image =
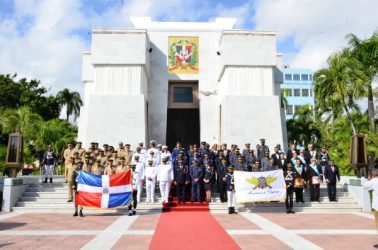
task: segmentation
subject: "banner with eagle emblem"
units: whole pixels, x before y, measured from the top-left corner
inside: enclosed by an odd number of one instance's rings
[[[234,171],[235,191],[236,199],[238,203],[258,202],[275,201],[284,201],[286,196],[286,186],[282,170],[273,170],[275,171],[255,172]]]

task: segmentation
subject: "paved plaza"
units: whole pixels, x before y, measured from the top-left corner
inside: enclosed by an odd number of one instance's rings
[[[84,218],[74,217],[70,214],[64,213],[51,214],[41,213],[28,213],[15,212],[0,214],[0,248],[5,249],[128,249],[148,249],[155,232],[161,213],[142,214],[130,217],[126,215],[111,213],[94,213],[86,214]],[[236,215],[230,215],[222,213],[211,214],[234,240],[241,249],[355,249],[373,249],[373,245],[378,243],[377,233],[372,215],[365,213],[298,213],[294,215],[283,213],[240,213]],[[202,242],[194,242],[193,249],[200,249]],[[175,249],[168,241],[166,246],[160,246],[164,249]]]

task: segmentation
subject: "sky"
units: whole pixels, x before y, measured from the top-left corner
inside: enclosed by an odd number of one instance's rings
[[[170,0],[33,0],[0,0],[0,74],[12,74],[17,73],[19,77],[23,77],[39,79],[44,86],[53,94],[65,87],[83,93],[84,86],[81,80],[81,73],[82,51],[91,48],[91,31],[94,27],[117,28],[131,28],[129,16],[151,16],[154,21],[211,21],[218,17],[234,17],[238,19],[236,28],[258,30],[273,31],[277,32],[277,43],[278,51],[284,54],[284,63],[293,67],[308,68],[316,70],[327,65],[326,61],[331,53],[347,45],[345,35],[352,32],[362,38],[370,37],[374,31],[378,30],[378,0],[256,0],[243,1],[239,0],[226,0],[222,1],[208,0],[188,0],[182,1]]]

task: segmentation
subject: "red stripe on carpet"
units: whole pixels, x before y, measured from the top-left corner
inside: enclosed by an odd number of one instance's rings
[[[202,249],[211,250],[227,250],[240,249],[240,248],[215,219],[210,213],[207,205],[193,204],[195,205],[188,204],[170,208],[170,212],[163,212],[160,217],[157,227],[150,246],[150,249],[155,250],[167,250],[171,249],[178,250],[198,250]]]

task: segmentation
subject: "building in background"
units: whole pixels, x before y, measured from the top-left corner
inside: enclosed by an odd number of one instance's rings
[[[152,139],[167,145],[172,149],[178,140],[185,146],[205,141],[211,144],[220,143],[237,144],[241,146],[248,141],[256,146],[260,138],[265,138],[268,145],[286,144],[286,128],[284,111],[280,106],[280,86],[283,81],[283,62],[282,54],[277,53],[276,33],[272,32],[233,29],[237,19],[223,18],[216,18],[214,22],[154,22],[149,18],[131,18],[134,28],[122,29],[93,29],[91,51],[84,51],[82,79],[85,85],[85,99],[80,114],[78,139],[86,146],[92,141],[114,145],[121,141],[130,143],[134,148],[138,142],[147,142]]]
[[[313,73],[310,69],[290,68],[284,68],[284,81],[280,88],[285,90],[285,95],[288,104],[286,108],[286,119],[292,119],[295,113],[301,106],[308,105],[314,107],[315,103],[314,99],[313,82]]]

